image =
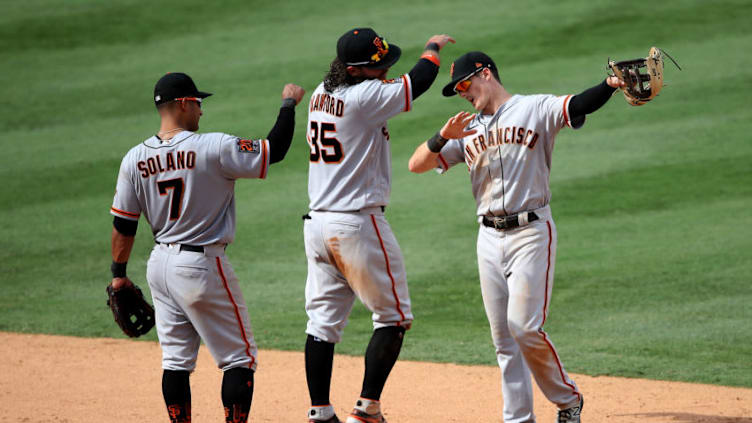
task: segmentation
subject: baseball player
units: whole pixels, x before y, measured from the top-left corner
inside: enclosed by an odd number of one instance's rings
[[[431,86],[439,70],[439,50],[454,39],[446,35],[435,35],[428,40],[425,50],[410,72],[393,79],[386,79],[388,70],[401,56],[400,48],[379,36],[370,28],[354,28],[340,37],[337,44],[337,53],[324,80],[313,92],[309,106],[307,139],[310,146],[309,184],[310,212],[304,216],[304,234],[308,271],[305,293],[308,319],[305,352],[307,382],[312,405],[308,413],[309,422],[339,422],[329,399],[330,384],[335,343],[339,342],[356,296],[372,313],[374,331],[365,354],[365,373],[360,397],[348,418],[347,423],[384,423],[379,400],[387,378],[400,352],[404,334],[413,321],[402,253],[383,212],[389,201],[391,178],[390,136],[387,125],[387,119],[412,108],[413,101]]]
[[[576,384],[567,374],[549,337],[543,328],[551,299],[557,240],[557,234],[550,210],[549,176],[555,136],[565,126],[579,128],[584,124],[585,116],[601,107],[622,82],[613,76],[576,96],[530,95],[513,95],[507,92],[499,78],[497,67],[488,56],[480,52],[470,52],[457,59],[451,66],[451,80],[443,90],[444,96],[459,95],[471,103],[478,115],[461,112],[449,119],[437,134],[417,148],[409,162],[410,171],[420,173],[436,168],[440,174],[462,161],[467,166],[477,207],[479,230],[477,249],[481,290],[501,372],[505,422],[534,422],[531,373],[547,398],[558,406],[558,423],[579,423],[584,399]]]
[[[235,181],[239,178],[265,178],[270,165],[283,159],[291,143],[294,127],[294,107],[302,98],[304,89],[288,83],[282,91],[282,103],[276,123],[265,139],[243,139],[222,133],[197,134],[202,100],[212,94],[199,91],[190,77],[183,73],[168,73],[157,82],[154,91],[154,101],[161,118],[161,127],[158,133],[131,149],[122,160],[111,212],[115,216],[112,234],[112,284],[115,289],[133,284],[126,275],[126,266],[134,241],[139,216],[143,214],[153,231],[155,244],[147,264],[147,277],[154,304],[158,336],[162,350],[162,389],[170,422],[191,422],[189,375],[195,367],[200,341],[204,341],[224,375],[221,392],[227,422],[246,422],[250,410],[257,350],[250,324],[246,305],[235,274],[225,254],[226,246],[233,241],[235,233]]]

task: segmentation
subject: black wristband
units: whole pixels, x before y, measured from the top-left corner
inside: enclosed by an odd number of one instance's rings
[[[288,107],[293,108],[295,107],[297,103],[296,103],[295,99],[291,98],[286,98],[282,100],[281,107]]]
[[[430,151],[434,153],[439,153],[448,140],[448,139],[442,137],[438,131],[434,136],[427,140],[427,146]]]
[[[433,50],[438,52],[440,51],[440,47],[438,43],[433,42],[426,44],[425,50]]]
[[[126,277],[126,272],[127,262],[120,263],[113,261],[111,265],[111,270],[113,278],[121,278]]]

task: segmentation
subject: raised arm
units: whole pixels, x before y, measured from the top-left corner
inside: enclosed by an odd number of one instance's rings
[[[411,91],[412,98],[415,99],[422,94],[427,91],[434,81],[438,73],[440,62],[439,51],[449,42],[454,43],[456,40],[445,34],[432,36],[427,42],[423,53],[417,63],[408,73],[412,84]]]
[[[604,105],[611,97],[615,89],[624,85],[624,82],[614,76],[610,76],[597,85],[588,89],[577,95],[571,98],[569,105],[569,111],[572,121],[577,121],[583,119],[586,115],[594,112]]]
[[[269,141],[270,155],[270,164],[276,163],[283,160],[291,144],[294,132],[295,120],[295,107],[301,100],[305,92],[304,89],[294,84],[286,84],[283,89],[282,94],[282,103],[275,125],[270,131],[267,137]]]
[[[459,139],[476,133],[476,130],[466,131],[465,129],[475,115],[471,113],[462,111],[458,113],[449,119],[441,129],[432,137],[418,146],[410,159],[408,165],[409,170],[414,173],[423,173],[432,169],[436,168],[436,160],[441,150],[449,139]]]

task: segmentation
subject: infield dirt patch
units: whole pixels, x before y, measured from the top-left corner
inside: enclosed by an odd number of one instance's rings
[[[161,353],[157,343],[112,339],[96,339],[55,336],[0,333],[0,422],[167,422],[161,392]],[[585,395],[584,421],[590,423],[615,422],[752,423],[752,389],[633,379],[572,375]],[[476,366],[399,361],[395,367],[382,397],[384,414],[390,423],[435,422],[500,422],[502,402],[498,367]],[[305,422],[308,400],[302,353],[262,350],[260,355],[250,422]],[[219,391],[222,375],[207,350],[202,345],[197,368],[191,378],[193,416],[195,422],[219,422],[224,420]],[[359,394],[364,360],[358,357],[336,356],[331,398],[340,417],[345,417]],[[539,422],[553,422],[556,408],[535,389],[535,409]]]

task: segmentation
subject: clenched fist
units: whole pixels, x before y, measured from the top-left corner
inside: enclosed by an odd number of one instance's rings
[[[287,83],[284,87],[282,91],[282,96],[281,94],[282,99],[291,98],[295,100],[296,106],[300,102],[302,98],[305,93],[305,90],[299,86],[291,83]]]

